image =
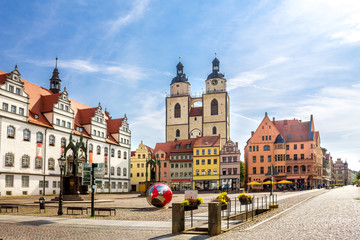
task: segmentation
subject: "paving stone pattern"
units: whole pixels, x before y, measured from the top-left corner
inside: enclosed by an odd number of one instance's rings
[[[319,195],[262,224],[249,230],[244,230],[244,228],[235,229],[229,232],[216,237],[214,239],[292,239],[290,240],[305,239],[360,239],[360,189],[352,186],[348,186],[331,190],[325,190],[324,194]]]

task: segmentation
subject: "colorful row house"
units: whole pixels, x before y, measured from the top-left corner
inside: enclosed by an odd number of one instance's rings
[[[130,181],[131,187],[131,191],[145,192],[146,170],[146,161],[151,157],[153,153],[153,149],[151,148],[146,145],[141,141],[141,142],[136,150],[131,152],[131,163],[130,167],[131,171],[130,175],[131,179]]]
[[[219,177],[220,163],[219,165],[220,143],[220,136],[206,136],[201,138],[197,138],[193,150],[193,164],[194,162],[193,171],[193,189],[198,190],[214,190],[219,189],[220,184],[219,183],[220,178]]]
[[[235,190],[240,188],[240,151],[238,147],[238,142],[234,143],[230,138],[222,148],[220,154],[220,180],[221,188],[224,190]]]

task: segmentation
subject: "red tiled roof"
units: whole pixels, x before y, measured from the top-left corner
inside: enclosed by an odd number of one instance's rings
[[[74,120],[76,124],[85,125],[90,124],[91,122],[91,118],[95,116],[95,112],[97,108],[96,107],[92,108],[78,109],[77,113]]]
[[[193,148],[197,139],[185,139],[183,140],[179,140],[171,142],[172,143],[171,145],[170,154],[181,154],[179,153],[186,154],[192,154],[193,150]],[[190,144],[190,148],[188,148],[187,150],[186,145]],[[176,146],[180,146],[178,148],[177,150]]]
[[[154,151],[154,155],[157,151],[161,150],[165,152],[166,154],[165,160],[169,160],[171,146],[172,144],[172,142],[166,142],[164,143],[156,143],[156,145]]]
[[[41,107],[41,111],[42,113],[51,112],[53,111],[53,105],[57,103],[60,95],[62,94],[60,93],[56,94],[54,94],[43,96],[41,96],[40,101]]]
[[[203,112],[203,107],[192,107],[190,111],[190,114],[188,115],[193,116],[202,116]]]
[[[194,147],[209,147],[220,146],[220,137],[219,135],[217,136],[208,136],[200,137],[196,138],[196,141]]]
[[[53,105],[58,102],[58,99],[61,93],[54,94],[49,90],[28,81],[21,78],[21,80],[24,84],[24,90],[29,96],[29,122],[39,125],[47,127],[52,128],[52,126],[43,114],[44,113],[53,111]],[[74,112],[74,133],[77,135],[81,135],[81,132],[75,130],[77,126],[85,125],[91,123],[91,118],[95,115],[96,107],[92,108],[86,105],[75,100],[70,99],[71,108]],[[111,138],[107,138],[107,142],[110,142],[114,144],[119,144],[110,134],[117,132],[122,123],[123,118],[119,119],[111,119],[107,114],[106,116],[108,129],[107,130],[107,135]],[[0,70],[0,84],[4,84],[9,73],[4,72]],[[83,128],[83,136],[90,138],[90,134]]]
[[[131,157],[134,157],[136,153],[136,151],[131,151]]]
[[[308,141],[309,137],[310,121],[306,122],[303,122],[296,119],[292,120],[281,120],[273,121],[274,124],[281,134],[285,140],[287,142],[304,141]]]
[[[119,129],[122,125],[123,118],[118,118],[120,119],[110,119],[106,120],[107,122],[107,129],[109,133],[118,133],[119,131]]]
[[[154,150],[154,149],[146,145],[145,146],[147,149],[149,153],[153,154]]]
[[[6,77],[10,74],[5,72],[4,72],[0,70],[0,83],[1,85],[5,83],[6,79]]]

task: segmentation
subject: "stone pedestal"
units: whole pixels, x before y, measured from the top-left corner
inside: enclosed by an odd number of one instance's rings
[[[208,206],[208,234],[212,236],[217,235],[221,233],[221,203],[209,203]]]
[[[173,203],[172,206],[172,234],[179,234],[183,231],[185,230],[185,220],[184,207],[184,203]]]
[[[80,197],[81,177],[75,176],[65,176],[67,177],[63,177],[63,200],[66,201],[80,201],[84,200]]]

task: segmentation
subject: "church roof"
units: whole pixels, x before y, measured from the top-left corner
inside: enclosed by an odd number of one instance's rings
[[[192,107],[190,110],[190,114],[188,115],[193,116],[202,116],[203,114],[203,107]]]

